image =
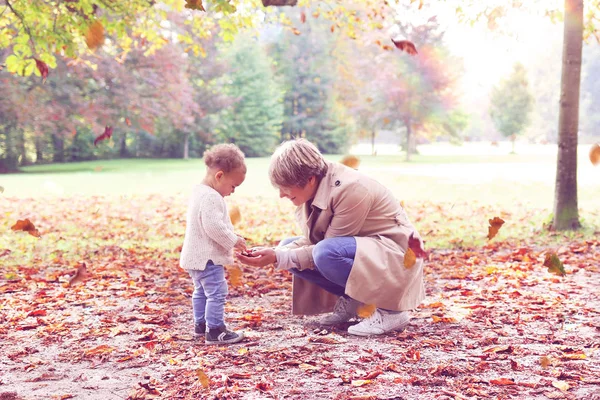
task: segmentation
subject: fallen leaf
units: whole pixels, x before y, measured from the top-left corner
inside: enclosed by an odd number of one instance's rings
[[[600,164],[600,144],[598,143],[594,143],[590,149],[589,157],[591,162],[594,166]]]
[[[35,237],[39,238],[42,236],[41,235],[32,222],[28,219],[23,219],[25,220],[17,220],[17,221],[11,228],[11,230],[16,231],[24,231]]]
[[[409,269],[413,267],[415,265],[416,261],[416,256],[414,252],[411,248],[408,248],[404,256],[404,264],[405,268]]]
[[[569,390],[570,387],[568,383],[564,381],[553,381],[552,384],[554,387],[559,389],[564,392]]]
[[[308,338],[308,341],[313,343],[332,344],[338,344],[345,343],[345,340],[341,340],[328,336],[319,336],[317,337],[312,337]]]
[[[248,348],[242,347],[244,348],[240,348],[237,353],[239,355],[244,355],[248,353]]]
[[[490,380],[490,383],[497,385],[513,385],[517,384],[513,381],[515,380],[505,378],[502,378],[498,379],[494,379]]]
[[[363,386],[369,384],[370,384],[374,381],[366,379],[365,380],[361,379],[357,380],[352,380],[351,385],[357,387]]]
[[[364,378],[365,380],[369,380],[374,379],[378,376],[384,372],[381,370],[375,370],[367,374]]]
[[[45,83],[49,73],[49,68],[47,64],[40,60],[34,58],[35,62],[36,62],[36,66],[42,77],[42,82]]]
[[[242,271],[238,266],[234,266],[229,268],[228,273],[229,271],[229,280],[232,286],[236,287],[237,286],[241,286],[242,284]]]
[[[101,46],[104,42],[105,38],[103,25],[98,21],[94,21],[88,28],[85,37],[85,41],[87,46],[92,50],[94,50]]]
[[[411,42],[407,40],[401,40],[395,41],[397,40],[392,39],[393,44],[400,50],[405,52],[410,55],[417,55],[418,53],[414,44]]]
[[[498,232],[500,228],[505,222],[505,221],[498,217],[494,217],[494,218],[488,220],[490,225],[488,228],[488,237],[487,235],[488,240],[490,240],[497,235]]]
[[[555,253],[547,253],[544,261],[543,266],[548,267],[548,272],[561,276],[567,275],[563,264]]]
[[[106,126],[104,132],[94,140],[94,146],[96,146],[98,142],[111,138],[113,131],[112,127],[108,126]]]
[[[241,213],[239,207],[236,205],[232,205],[229,209],[228,213],[231,221],[232,225],[237,225],[241,220]]]
[[[185,0],[186,4],[185,3],[185,8],[191,9],[194,10],[206,11],[204,7],[203,8],[202,0]]]
[[[82,282],[91,276],[92,275],[87,272],[86,264],[84,263],[80,263],[79,267],[78,267],[76,272],[73,277],[69,280],[69,282],[68,286],[72,286],[77,283]]]
[[[357,170],[360,164],[360,160],[357,156],[351,155],[345,155],[340,161],[340,163],[344,165]]]
[[[408,248],[412,250],[417,258],[423,258],[427,260],[428,256],[427,252],[422,249],[420,239],[419,239],[414,236],[414,232],[412,232],[409,237],[408,242]]]
[[[201,369],[199,368],[197,371],[198,380],[204,388],[208,388],[209,386],[209,379],[205,372]]]
[[[540,363],[543,368],[547,368],[551,365],[551,361],[549,357],[545,356],[542,356],[540,360]]]
[[[371,316],[375,311],[377,307],[373,304],[364,304],[360,306],[359,306],[357,310],[357,315],[362,318],[367,318]]]

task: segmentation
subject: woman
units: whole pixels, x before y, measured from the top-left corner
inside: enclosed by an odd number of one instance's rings
[[[263,266],[274,263],[278,268],[289,270],[293,275],[293,313],[303,315],[319,314],[334,311],[319,321],[322,325],[336,325],[357,317],[357,309],[363,303],[377,306],[373,315],[348,328],[349,333],[362,336],[375,335],[403,329],[409,322],[409,310],[416,308],[424,298],[423,261],[419,258],[413,267],[406,268],[403,261],[410,235],[420,238],[403,209],[389,190],[375,180],[341,164],[327,162],[315,146],[306,139],[283,142],[272,156],[269,171],[271,182],[280,192],[280,197],[288,198],[297,207],[296,216],[304,236],[283,240],[277,248],[254,248],[249,255],[237,254],[237,258],[246,265]]]

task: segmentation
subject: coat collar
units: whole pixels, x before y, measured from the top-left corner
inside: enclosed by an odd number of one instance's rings
[[[312,202],[312,206],[316,207],[322,210],[328,209],[328,201],[331,195],[331,188],[332,188],[335,175],[334,168],[335,167],[334,163],[326,162],[327,168],[327,173],[321,180],[318,187]]]

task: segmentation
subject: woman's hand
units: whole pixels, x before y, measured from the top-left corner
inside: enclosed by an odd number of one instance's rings
[[[277,262],[277,257],[274,248],[259,247],[257,248],[253,248],[248,250],[246,254],[240,253],[236,253],[237,259],[246,265],[262,267]]]

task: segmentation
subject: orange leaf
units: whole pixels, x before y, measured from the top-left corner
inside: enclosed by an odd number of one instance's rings
[[[513,381],[515,380],[505,378],[502,378],[498,379],[494,379],[490,380],[490,383],[497,385],[513,385],[517,384]]]
[[[125,118],[125,122],[127,126],[131,126],[131,122],[129,118]]]
[[[103,44],[105,38],[103,25],[99,21],[95,21],[89,26],[85,36],[85,40],[88,47],[92,50],[94,50]]]
[[[241,277],[242,279],[242,271],[239,267],[235,266],[229,269],[229,280],[232,286],[241,286],[242,284]]]
[[[357,315],[362,318],[367,318],[371,316],[375,311],[377,307],[373,304],[364,304],[360,306],[359,306],[357,310]]]
[[[295,35],[301,35],[301,33],[297,28],[293,28],[292,31]]]
[[[72,286],[77,283],[82,282],[91,276],[92,275],[87,272],[86,264],[81,262],[76,272],[73,277],[69,280],[69,282],[68,286]]]
[[[590,149],[590,151],[589,156],[590,160],[594,166],[600,164],[600,144],[596,143],[595,144],[594,143]]]
[[[40,239],[41,235],[34,225],[29,219],[24,219],[26,220],[18,220],[16,224],[14,224],[11,228],[11,230],[15,231],[19,231],[19,230],[27,232],[31,235]]]
[[[302,11],[301,14],[300,19],[302,23],[305,23],[306,21],[306,15],[304,11]]]
[[[550,358],[546,356],[542,356],[540,360],[540,362],[541,366],[545,369],[549,367],[551,364],[551,360]]]
[[[409,269],[413,267],[415,265],[416,261],[416,256],[414,252],[411,248],[408,248],[404,256],[404,264],[405,268]]]
[[[360,160],[357,156],[351,155],[345,155],[340,161],[340,163],[344,165],[357,170],[360,164]]]
[[[344,343],[344,342],[331,337],[325,336],[319,336],[315,337],[311,337],[307,340],[313,343],[332,344],[339,344]]]
[[[45,82],[49,73],[49,68],[47,64],[40,60],[34,58],[37,67],[42,77],[42,83],[46,83]]]
[[[204,388],[208,388],[209,386],[209,379],[205,372],[201,369],[197,369],[197,374],[199,381]]]
[[[410,55],[418,55],[415,45],[411,42],[407,40],[401,40],[397,41],[393,39],[392,40],[393,44],[400,50],[405,52]]]
[[[239,207],[235,205],[234,205],[229,208],[229,215],[232,225],[237,225],[241,220],[241,213]]]
[[[498,232],[500,228],[505,222],[505,221],[498,217],[494,217],[494,218],[488,220],[490,225],[488,228],[488,234],[487,238],[490,240],[497,235]]]

